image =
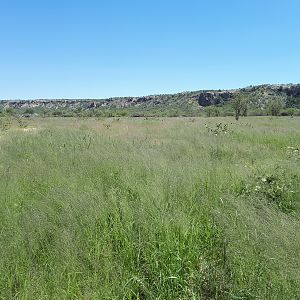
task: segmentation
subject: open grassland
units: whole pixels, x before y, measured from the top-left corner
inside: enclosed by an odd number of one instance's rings
[[[300,117],[288,118],[248,117],[237,122],[229,118],[104,119],[31,119],[28,124],[14,122],[0,130],[0,299],[230,299],[300,299],[300,228],[299,169]]]

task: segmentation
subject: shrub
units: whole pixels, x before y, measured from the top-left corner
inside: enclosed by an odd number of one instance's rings
[[[274,99],[276,100],[272,100],[268,103],[267,108],[267,110],[269,115],[276,116],[280,115],[280,111],[282,110],[283,106],[284,106],[282,101],[278,99]]]
[[[3,118],[1,118],[0,121],[0,131],[5,131],[11,128],[12,123],[11,118],[5,117]]]
[[[221,113],[220,108],[219,108],[215,106],[209,106],[205,107],[205,113],[207,117],[216,117],[221,115]]]
[[[34,114],[34,109],[32,108],[28,108],[23,112],[26,114]]]
[[[6,114],[10,115],[14,115],[15,114],[15,110],[12,108],[6,108],[5,110]]]
[[[297,175],[293,174],[288,174],[282,169],[276,166],[275,170],[264,174],[263,176],[259,176],[256,181],[255,192],[259,194],[264,196],[270,203],[276,204],[279,209],[286,213],[294,211],[296,202],[296,196],[295,189],[297,182]]]

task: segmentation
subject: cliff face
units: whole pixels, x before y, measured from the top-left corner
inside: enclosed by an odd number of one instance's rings
[[[202,106],[216,105],[223,104],[229,100],[233,98],[233,97],[236,92],[234,91],[215,91],[211,92],[200,92],[200,93],[193,96],[191,97],[194,99],[196,99],[199,105]]]
[[[17,109],[37,108],[46,109],[58,109],[62,108],[91,110],[97,108],[114,108],[143,107],[168,106],[176,106],[189,105],[201,107],[212,105],[224,105],[229,101],[237,94],[241,94],[248,98],[252,106],[260,107],[265,105],[271,99],[279,97],[282,101],[286,102],[287,106],[291,103],[299,107],[300,97],[300,84],[279,84],[277,85],[268,85],[252,86],[235,90],[207,90],[191,92],[186,92],[175,94],[154,95],[141,97],[118,97],[106,99],[60,99],[14,100],[4,100],[0,101],[0,109],[12,108]]]

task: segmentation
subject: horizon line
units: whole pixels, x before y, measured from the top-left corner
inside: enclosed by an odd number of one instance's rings
[[[93,100],[97,101],[104,100],[108,100],[122,98],[134,98],[151,97],[156,96],[175,95],[187,93],[204,92],[218,92],[235,91],[247,88],[255,87],[268,86],[280,86],[299,85],[300,83],[267,83],[263,84],[260,84],[250,85],[242,87],[237,88],[221,89],[208,89],[190,90],[177,92],[152,94],[133,96],[116,96],[100,98],[30,98],[24,99],[18,98],[12,99],[14,98],[8,99],[0,99],[0,101],[44,101],[42,100],[51,101],[78,101],[87,100],[91,101]]]

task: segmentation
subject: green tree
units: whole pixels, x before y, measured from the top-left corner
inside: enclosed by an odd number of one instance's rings
[[[247,99],[241,94],[237,94],[234,98],[232,102],[232,106],[234,110],[235,114],[235,119],[238,120],[241,115],[244,116],[248,115],[247,114],[247,110],[248,108]]]
[[[221,113],[219,108],[215,106],[207,106],[205,109],[205,113],[207,117],[216,117],[220,116]]]
[[[293,108],[288,108],[287,111],[288,116],[289,116],[293,117],[295,113],[295,109]]]
[[[282,101],[279,99],[275,99],[270,101],[269,102],[267,106],[268,114],[273,116],[277,116],[279,115],[281,111],[284,106]]]
[[[6,114],[9,115],[14,115],[15,113],[14,109],[9,107],[5,109]]]
[[[34,114],[34,109],[32,108],[28,108],[23,112],[26,114]]]

